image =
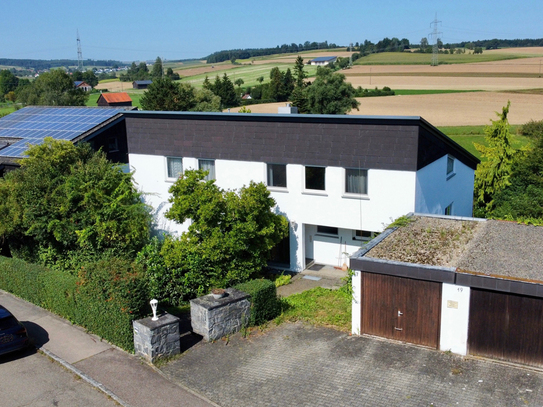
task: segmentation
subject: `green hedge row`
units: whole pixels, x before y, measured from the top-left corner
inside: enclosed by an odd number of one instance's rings
[[[278,316],[281,310],[280,303],[277,297],[277,293],[275,284],[272,281],[264,279],[257,279],[236,285],[234,288],[244,292],[250,295],[251,307],[251,314],[249,322],[250,326],[260,325]]]
[[[94,333],[125,350],[133,352],[133,340],[132,321],[141,317],[143,312],[147,312],[146,291],[142,271],[140,267],[126,260],[120,259],[110,259],[89,263],[81,267],[78,276],[32,264],[19,260],[0,256],[0,288],[33,303],[49,310]]]

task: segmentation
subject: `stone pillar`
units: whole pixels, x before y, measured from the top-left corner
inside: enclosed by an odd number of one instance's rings
[[[250,314],[250,308],[249,295],[233,288],[227,288],[226,295],[222,298],[216,299],[210,294],[190,301],[191,309],[191,320],[193,332],[197,333],[203,336],[206,341],[212,341],[240,330],[244,324],[248,322]]]
[[[148,361],[152,363],[159,358],[164,357],[172,356],[180,353],[180,345],[179,318],[167,313],[160,316],[157,321],[153,321],[151,317],[133,321],[135,354],[144,358]]]

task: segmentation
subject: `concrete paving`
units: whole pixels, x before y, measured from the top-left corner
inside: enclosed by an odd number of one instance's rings
[[[240,334],[212,343],[199,343],[178,359],[161,368],[172,381],[188,386],[223,406],[470,406],[543,406],[543,375],[540,371],[458,356],[424,348],[367,337],[350,336],[332,329],[295,323],[280,325],[244,339]]]
[[[152,367],[135,357],[87,333],[81,328],[26,301],[0,290],[0,303],[10,310],[27,328],[29,334],[37,348],[95,387],[101,390],[123,406],[146,407],[150,405],[203,407],[216,406],[216,404],[181,385],[174,384]]]

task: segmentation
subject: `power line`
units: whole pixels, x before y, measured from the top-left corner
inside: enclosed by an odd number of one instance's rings
[[[437,66],[438,64],[438,54],[439,50],[438,45],[438,41],[440,37],[443,33],[442,32],[438,32],[438,24],[442,24],[440,23],[442,22],[437,20],[437,12],[436,12],[434,21],[430,24],[431,28],[433,25],[433,32],[428,35],[429,37],[434,39],[435,41],[434,45],[433,46],[432,61],[431,65],[433,66]]]
[[[83,70],[83,60],[82,55],[81,44],[78,29],[77,31],[77,42],[78,60],[78,70],[82,72]]]

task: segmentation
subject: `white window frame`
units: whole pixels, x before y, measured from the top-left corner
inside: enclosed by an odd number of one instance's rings
[[[287,164],[270,163],[266,163],[266,183],[269,189],[279,190],[284,191],[288,188],[288,171]],[[285,170],[285,185],[283,186],[274,185],[270,185],[270,166],[284,166]]]
[[[166,180],[170,182],[174,182],[178,180],[181,175],[182,177],[183,171],[184,173],[183,164],[183,158],[181,157],[171,156],[167,156],[164,161],[165,165],[165,176]],[[175,177],[170,176],[169,168],[169,164],[170,160],[177,160],[177,159],[181,161],[181,172],[176,175]]]
[[[353,240],[366,242],[370,241],[374,238],[380,233],[371,231],[364,230],[353,230]],[[363,233],[368,234],[370,235],[368,236],[362,236]],[[358,235],[358,232],[362,232],[360,234],[361,236]]]
[[[369,170],[360,168],[354,168],[343,168],[343,197],[348,198],[363,198],[368,199],[369,181]],[[354,170],[362,172],[365,172],[365,193],[347,192],[347,176],[348,170]]]
[[[444,210],[444,215],[451,216],[453,216],[453,203],[450,203]]]
[[[451,155],[447,155],[446,171],[446,175],[447,179],[448,180],[454,176],[455,174],[456,159],[452,156]],[[449,164],[450,162],[450,166]]]
[[[326,180],[327,176],[326,171],[326,167],[324,166],[312,165],[307,165],[303,167],[303,193],[307,194],[320,195],[327,196],[326,189]],[[324,189],[309,189],[306,187],[307,183],[307,172],[306,172],[308,167],[311,168],[320,168],[324,169]]]
[[[198,168],[201,170],[205,170],[202,166],[202,162],[212,162],[212,172],[210,169],[209,172],[204,179],[207,181],[214,180],[216,180],[216,173],[215,160],[213,159],[198,159]]]

